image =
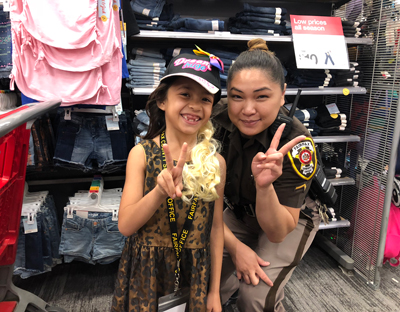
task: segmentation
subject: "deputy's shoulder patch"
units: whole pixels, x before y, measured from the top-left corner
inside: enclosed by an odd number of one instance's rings
[[[296,173],[305,180],[309,180],[313,177],[316,170],[317,164],[317,159],[315,146],[313,140],[308,137],[296,145],[288,152],[288,156]]]

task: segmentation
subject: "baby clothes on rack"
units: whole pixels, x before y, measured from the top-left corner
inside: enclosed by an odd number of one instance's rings
[[[108,264],[120,258],[126,238],[118,231],[118,215],[119,205],[122,193],[122,189],[103,189],[104,182],[101,182],[100,191],[97,196],[92,197],[90,191],[80,191],[73,196],[69,198],[69,203],[64,209],[64,215],[61,234],[61,241],[59,250],[60,254],[64,256],[64,261],[68,263],[75,260],[93,264]]]
[[[22,278],[26,278],[50,271],[56,265],[61,263],[61,257],[59,253],[60,235],[60,230],[58,224],[55,205],[53,197],[46,192],[25,193],[22,210],[20,225],[20,231],[18,239],[17,252],[14,267],[14,275],[18,275]]]

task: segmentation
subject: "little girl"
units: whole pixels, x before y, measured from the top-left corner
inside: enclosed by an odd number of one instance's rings
[[[225,176],[225,161],[217,152],[218,143],[213,139],[214,128],[209,120],[213,105],[218,102],[221,94],[219,75],[219,70],[210,63],[210,57],[187,54],[182,54],[172,59],[160,84],[149,97],[146,107],[150,120],[149,130],[143,141],[132,149],[128,159],[126,171],[126,180],[119,210],[119,231],[128,238],[122,254],[111,311],[125,312],[129,311],[156,312],[159,298],[172,293],[176,290],[175,283],[179,282],[179,288],[190,287],[190,296],[187,311],[222,311],[219,292],[223,249],[223,195]]]

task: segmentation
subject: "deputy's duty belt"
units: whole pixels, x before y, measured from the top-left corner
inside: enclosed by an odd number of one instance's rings
[[[234,204],[231,202],[229,200],[225,195],[224,197],[224,201],[228,208],[232,210],[235,214],[236,215],[240,214],[243,210],[248,216],[252,217],[256,217],[255,209],[255,205],[251,204],[245,205],[238,205]]]

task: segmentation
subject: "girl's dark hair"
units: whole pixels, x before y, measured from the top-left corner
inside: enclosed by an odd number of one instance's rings
[[[227,85],[229,85],[236,73],[244,69],[250,69],[254,68],[262,71],[273,81],[279,84],[282,90],[284,89],[285,79],[283,69],[280,60],[276,57],[274,52],[270,51],[264,39],[259,38],[248,41],[248,50],[241,53],[237,58],[230,68],[228,74]]]
[[[170,77],[172,78],[167,78],[161,82],[158,86],[150,95],[147,101],[145,109],[147,114],[149,117],[149,127],[144,139],[153,139],[164,131],[166,126],[165,123],[165,112],[158,107],[157,103],[160,102],[160,103],[166,100],[168,91],[170,87],[176,79],[175,77]]]

